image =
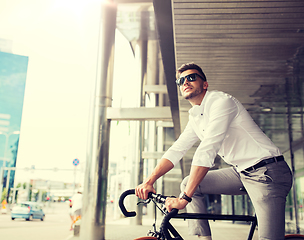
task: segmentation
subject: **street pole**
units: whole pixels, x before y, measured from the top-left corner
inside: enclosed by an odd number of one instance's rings
[[[76,166],[74,166],[74,195],[76,192]]]
[[[11,169],[6,170],[8,171],[7,175],[6,184],[6,194],[5,198],[8,203],[9,201],[8,202],[9,193],[9,189],[10,177]]]

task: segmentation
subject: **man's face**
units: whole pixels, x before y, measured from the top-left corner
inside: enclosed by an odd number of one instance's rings
[[[180,86],[180,90],[183,97],[188,100],[191,101],[191,100],[200,99],[201,102],[203,96],[204,96],[205,91],[207,90],[208,84],[205,80],[204,82],[200,76],[196,76],[196,81],[189,82],[186,78],[184,83]],[[180,77],[184,77],[190,74],[195,73],[199,74],[200,75],[198,71],[195,69],[189,69],[181,73]]]

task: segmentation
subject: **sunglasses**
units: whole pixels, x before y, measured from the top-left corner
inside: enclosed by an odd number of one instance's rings
[[[203,78],[198,74],[196,73],[191,73],[193,74],[190,74],[184,77],[182,77],[176,80],[176,84],[179,86],[183,85],[186,79],[187,79],[188,82],[192,82],[196,81],[197,76],[198,76],[203,80],[205,79]]]

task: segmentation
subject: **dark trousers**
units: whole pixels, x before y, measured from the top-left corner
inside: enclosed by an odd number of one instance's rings
[[[285,209],[286,197],[290,190],[292,185],[292,174],[289,167],[285,161],[281,161],[268,164],[260,168],[248,172],[244,171],[239,174],[234,167],[209,171],[198,187],[192,198],[192,202],[187,205],[187,212],[192,213],[207,213],[206,207],[204,203],[204,194],[242,195],[247,193],[239,190],[244,186],[253,204],[258,220],[259,240],[283,240],[285,233]],[[211,236],[210,228],[207,220],[189,220],[189,235]],[[181,185],[181,191],[183,192],[188,180],[186,176]]]

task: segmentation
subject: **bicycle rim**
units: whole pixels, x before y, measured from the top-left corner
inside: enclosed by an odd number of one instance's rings
[[[135,240],[157,240],[157,238],[156,237],[146,236],[144,237],[142,237],[134,239]]]
[[[286,234],[285,239],[292,240],[298,240],[303,239],[304,240],[304,235],[296,234],[289,234],[291,235],[287,235]]]

